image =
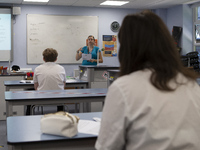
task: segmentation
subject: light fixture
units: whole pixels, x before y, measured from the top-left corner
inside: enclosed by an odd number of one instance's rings
[[[125,4],[129,3],[129,1],[106,1],[100,4],[101,5],[106,5],[117,6],[121,6]]]
[[[24,2],[48,2],[50,0],[24,0]]]

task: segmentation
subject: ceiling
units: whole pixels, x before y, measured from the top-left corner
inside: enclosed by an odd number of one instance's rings
[[[23,0],[0,0],[0,4],[31,4],[36,5],[34,4],[45,5],[49,5],[68,6],[73,6],[78,7],[76,6],[83,7],[92,7],[117,8],[142,9],[152,9],[163,8],[167,8],[182,4],[192,4],[196,2],[200,2],[200,0],[125,0],[130,2],[122,6],[103,6],[99,4],[103,2],[106,0],[49,0],[49,2],[45,3],[33,3],[23,2]],[[115,1],[119,1],[121,0],[117,0]]]

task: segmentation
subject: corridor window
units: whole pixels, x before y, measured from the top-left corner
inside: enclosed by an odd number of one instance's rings
[[[194,7],[193,10],[193,51],[197,51],[197,48],[199,51],[200,43],[200,6],[196,7]]]

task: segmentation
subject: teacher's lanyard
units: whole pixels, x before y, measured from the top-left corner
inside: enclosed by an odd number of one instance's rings
[[[92,53],[93,49],[92,50],[90,53],[89,51],[89,47],[87,47],[88,53],[89,54],[91,54]]]

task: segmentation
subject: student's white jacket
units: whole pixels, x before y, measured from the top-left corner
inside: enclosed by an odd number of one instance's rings
[[[194,81],[188,81],[183,75],[179,74],[177,78],[177,82],[186,83],[177,87],[176,90],[171,92],[161,91],[157,89],[151,84],[150,79],[151,71],[147,69],[143,71],[138,71],[119,78],[110,86],[105,100],[100,131],[97,142],[95,146],[97,150],[200,150],[200,86]],[[176,87],[175,81],[171,81],[169,86]]]

